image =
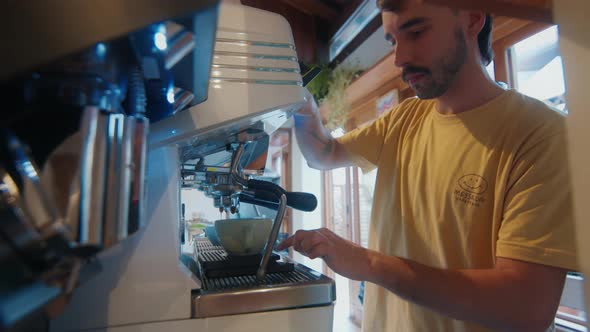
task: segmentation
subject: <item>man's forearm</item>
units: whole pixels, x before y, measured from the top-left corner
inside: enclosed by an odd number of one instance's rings
[[[346,166],[341,159],[342,155],[341,147],[339,147],[337,141],[332,137],[330,133],[321,123],[319,119],[313,116],[297,114],[295,117],[295,133],[300,148],[309,166],[318,169],[330,169],[342,166]]]
[[[371,251],[369,269],[366,279],[383,287],[409,301],[429,308],[442,314],[456,319],[470,321],[494,329],[505,331],[544,331],[553,318],[556,306],[546,303],[556,296],[546,292],[561,293],[561,289],[547,289],[548,286],[539,283],[534,276],[524,276],[509,269],[451,270],[432,268],[416,262],[386,255]]]

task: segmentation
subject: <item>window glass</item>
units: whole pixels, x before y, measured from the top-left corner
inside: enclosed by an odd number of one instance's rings
[[[558,30],[557,26],[553,26],[530,37],[514,45],[510,50],[514,72],[514,87],[523,94],[539,99],[563,112],[567,113],[567,109],[565,101],[565,83],[562,59],[559,51],[558,34]]]

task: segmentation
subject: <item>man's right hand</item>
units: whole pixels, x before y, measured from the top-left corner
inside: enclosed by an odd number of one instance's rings
[[[305,89],[305,103],[294,116],[295,123],[295,127],[302,127],[321,126],[322,124],[321,117],[318,106],[313,95],[308,91],[310,90]]]
[[[308,89],[305,89],[305,94],[306,104],[298,111],[297,115],[317,116],[319,119],[320,117],[319,109],[314,97]]]
[[[345,150],[331,135],[330,131],[323,126],[318,106],[312,94],[305,88],[305,96],[306,102],[298,112],[294,115],[295,129],[295,134],[301,150],[309,166],[316,169],[327,170],[335,168],[348,166],[352,164]]]
[[[339,274],[354,280],[366,280],[370,274],[371,259],[376,253],[353,243],[339,236],[327,228],[313,230],[299,230],[294,234],[279,244],[276,250],[282,250],[291,247],[296,251],[311,259],[322,258],[330,268]]]

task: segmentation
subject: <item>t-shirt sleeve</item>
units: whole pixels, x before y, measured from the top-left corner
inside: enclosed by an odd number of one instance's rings
[[[514,165],[508,181],[508,189],[504,205],[503,221],[500,227],[495,256],[515,259],[567,269],[574,271],[578,269],[573,218],[572,198],[565,132],[560,132],[535,143],[524,146]]]
[[[385,139],[399,112],[400,106],[393,108],[377,119],[373,122],[369,124],[355,129],[338,138],[337,141],[344,147],[352,161],[366,173],[378,166]]]

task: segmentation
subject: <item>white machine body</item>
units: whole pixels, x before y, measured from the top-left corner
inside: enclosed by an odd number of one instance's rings
[[[64,312],[51,322],[51,331],[190,331],[194,332],[219,331],[263,332],[268,331],[332,331],[333,305],[205,318],[192,318],[191,311],[192,300],[191,291],[201,287],[199,279],[179,260],[181,247],[179,237],[180,200],[181,182],[179,169],[181,164],[180,148],[235,135],[253,126],[270,133],[276,129],[304,104],[304,94],[293,40],[288,22],[281,16],[241,5],[222,4],[220,14],[207,101],[151,125],[146,179],[147,183],[146,226],[135,234],[97,257],[104,270],[77,289]]]

